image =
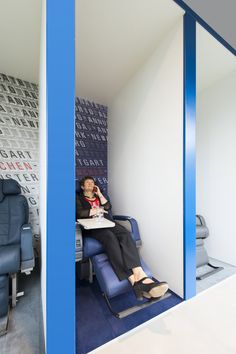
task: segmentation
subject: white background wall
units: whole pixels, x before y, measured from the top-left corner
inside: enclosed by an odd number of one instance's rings
[[[39,138],[40,160],[40,210],[39,214],[40,218],[41,249],[41,293],[43,312],[44,336],[46,342],[46,266],[47,262],[46,253],[46,207],[47,185],[46,181],[47,171],[47,143],[46,104],[46,7],[45,0],[43,0],[42,17],[41,47],[40,56],[40,79],[39,106]]]
[[[181,19],[169,32],[160,43],[154,53],[129,81],[114,99],[108,110],[108,170],[109,190],[113,206],[113,213],[126,214],[130,215],[137,219],[143,242],[141,253],[156,277],[160,280],[168,281],[171,289],[183,297],[183,171],[183,81],[183,27]]]
[[[206,241],[206,245],[209,255],[212,257],[236,266],[236,228],[235,224],[236,202],[236,137],[236,74],[235,70],[232,74],[217,82],[197,95],[197,132],[196,136],[197,156],[197,213],[202,214],[205,218],[210,232],[210,236]]]

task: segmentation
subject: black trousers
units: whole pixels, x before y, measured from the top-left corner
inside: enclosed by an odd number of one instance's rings
[[[101,242],[107,255],[110,262],[119,280],[123,280],[128,278],[129,276],[133,274],[131,269],[136,267],[141,266],[139,255],[134,241],[130,233],[126,228],[122,226],[116,223],[115,227],[111,228],[107,228],[91,230],[83,230],[83,236],[87,236],[92,237]]]

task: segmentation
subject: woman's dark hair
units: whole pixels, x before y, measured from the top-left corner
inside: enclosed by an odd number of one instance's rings
[[[93,180],[95,184],[95,181],[93,177],[91,176],[86,176],[82,178],[79,182],[81,187],[84,186],[85,181],[88,180]]]

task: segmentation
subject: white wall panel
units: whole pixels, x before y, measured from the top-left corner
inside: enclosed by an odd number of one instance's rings
[[[236,151],[236,141],[235,137],[236,127],[236,71],[219,81],[207,89],[198,94],[197,99],[197,132],[196,136],[197,158],[197,213],[202,214],[205,218],[210,232],[210,236],[205,243],[210,257],[212,257],[236,266],[236,234],[235,230],[236,170],[236,163],[235,159]]]
[[[141,253],[156,277],[160,280],[168,281],[171,289],[183,297],[183,27],[181,19],[168,33],[150,57],[116,96],[108,109],[108,169],[109,191],[112,199],[113,213],[126,214],[130,215],[137,219],[143,242]]]

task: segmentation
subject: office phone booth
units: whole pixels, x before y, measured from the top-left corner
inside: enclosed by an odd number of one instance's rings
[[[157,279],[167,281],[173,294],[165,304],[168,308],[195,294],[193,289],[185,293],[184,284],[184,266],[188,271],[189,279],[195,271],[194,258],[190,259],[186,251],[185,266],[183,261],[184,253],[183,226],[184,207],[189,214],[185,213],[185,217],[192,218],[189,197],[183,200],[183,178],[192,178],[186,172],[188,165],[184,167],[183,155],[184,147],[193,159],[194,146],[189,147],[188,142],[193,137],[188,135],[184,146],[183,121],[184,108],[189,116],[185,123],[188,127],[192,124],[188,119],[193,119],[191,101],[194,91],[187,98],[183,108],[184,76],[184,58],[188,55],[195,58],[190,35],[195,32],[194,21],[188,17],[183,17],[183,11],[173,3],[172,18],[168,27],[160,33],[156,31],[156,43],[141,61],[137,67],[127,73],[126,62],[130,65],[130,52],[126,51],[126,61],[123,57],[117,59],[109,53],[125,53],[127,42],[118,38],[124,38],[122,31],[117,38],[116,27],[119,22],[119,14],[114,24],[105,22],[106,17],[113,18],[111,7],[107,10],[100,5],[93,10],[96,16],[87,17],[91,10],[88,5],[78,1],[76,13],[76,97],[75,128],[76,164],[76,176],[78,180],[85,175],[95,176],[98,184],[110,196],[114,215],[129,215],[137,220],[143,244],[139,252]],[[160,313],[162,306],[157,304],[151,305],[149,309],[119,320],[112,317],[101,295],[101,291],[95,277],[93,284],[85,283],[77,276],[77,353],[84,353],[93,349]],[[133,302],[132,295],[124,294],[110,299],[113,309],[123,310],[122,303]],[[131,39],[134,44],[132,52],[145,51],[144,43],[136,42],[134,32]],[[140,18],[132,13],[132,9],[127,8],[129,23],[141,23]],[[188,239],[188,246],[194,250],[194,227],[191,227],[192,239]],[[188,67],[184,77],[189,82],[187,75],[194,75],[194,67]],[[91,340],[88,329],[92,324],[95,334]],[[116,71],[121,76],[123,81],[117,82]],[[123,32],[129,24],[123,20]],[[162,6],[156,13],[161,17]],[[153,21],[159,22],[159,18],[153,17]],[[157,8],[147,10],[155,13]]]
[[[109,164],[119,161],[118,151],[126,159],[129,155],[129,160],[123,160],[126,177],[134,183],[136,193],[151,184],[153,189],[149,196],[155,191],[162,194],[162,198],[150,208],[151,223],[156,219],[156,213],[162,213],[163,220],[158,221],[154,228],[158,233],[149,232],[154,224],[149,225],[144,216],[135,205],[124,205],[122,200],[116,193],[121,187],[126,192],[132,192],[123,176],[115,176],[116,167],[108,169],[108,191],[113,200],[114,212],[130,213],[138,220],[144,244],[143,257],[148,258],[153,273],[160,279],[166,279],[170,284],[171,290],[184,299],[183,253],[183,141],[183,84],[184,28],[182,17],[171,27],[160,45],[130,84],[135,90],[132,105],[128,106],[129,84],[117,100],[113,101],[110,124],[108,119],[108,129],[117,148],[107,152]],[[63,345],[65,350],[71,351],[75,348],[74,287],[74,238],[74,206],[71,202],[75,194],[75,186],[70,181],[75,180],[74,167],[74,127],[74,41],[74,30],[73,21],[74,5],[72,0],[65,8],[62,4],[47,3],[46,19],[46,43],[43,43],[45,66],[42,66],[42,76],[47,78],[46,91],[42,85],[42,112],[45,112],[47,124],[42,134],[47,136],[47,153],[44,151],[47,162],[47,186],[41,186],[47,208],[47,212],[42,223],[47,235],[44,251],[47,259],[45,266],[46,275],[43,279],[43,293],[46,345],[48,352],[63,352]],[[126,120],[121,121],[126,145],[135,137],[137,145],[133,151],[128,148],[122,151],[125,145],[115,140],[115,131],[120,108],[119,99],[123,100],[126,117],[133,106],[131,126],[125,126]],[[150,117],[150,121],[155,124],[156,134],[155,135],[151,125],[148,129],[143,126],[143,118],[146,114]],[[153,144],[149,150],[141,150],[147,143],[139,138],[141,129],[146,134],[142,137]],[[55,173],[56,167],[60,165],[60,156],[66,156],[62,173]],[[142,176],[140,173],[139,154],[143,162],[148,161],[148,166],[143,166]],[[174,222],[172,231],[167,211],[171,211]],[[134,168],[134,176],[129,174],[128,165]],[[155,146],[156,135],[163,145]],[[148,95],[149,104],[145,104],[145,90]],[[155,103],[156,94],[159,98],[160,108]],[[171,162],[172,152],[176,157],[175,163]],[[60,205],[60,214],[57,213],[56,205]],[[55,236],[57,244],[57,254],[55,254]],[[152,177],[158,174],[158,182]],[[158,237],[163,232],[166,237]],[[62,45],[67,49],[61,52]],[[154,260],[159,258],[158,266]],[[108,148],[111,143],[108,136]],[[158,156],[158,165],[154,163]],[[154,251],[149,255],[150,247]],[[165,176],[160,176],[163,169]],[[168,80],[164,79],[169,72]],[[65,126],[65,115],[68,122]],[[155,66],[156,60],[160,66]],[[164,131],[166,138],[160,132]],[[144,173],[146,167],[149,173]],[[57,221],[63,219],[63,224]],[[56,278],[52,274],[59,274]],[[167,259],[172,259],[168,264]],[[175,269],[170,268],[175,264]],[[63,270],[61,261],[63,258]],[[151,90],[153,84],[155,89]],[[66,189],[61,187],[67,185]],[[64,16],[65,11],[68,16]],[[130,199],[134,197],[130,194]]]
[[[156,73],[154,66],[144,67],[134,79],[113,103],[110,115],[111,120],[109,129],[113,140],[109,142],[111,150],[108,154],[108,169],[109,193],[114,201],[114,212],[132,213],[139,221],[144,243],[143,256],[149,258],[152,271],[169,281],[171,288],[183,298],[187,299],[195,295],[195,161],[195,113],[196,109],[195,74],[196,57],[195,50],[195,18],[186,14],[182,26],[167,37],[167,42],[163,41],[160,55],[156,54],[161,65],[162,53],[168,53],[165,68],[156,79],[156,82],[145,81],[145,74],[151,77]],[[74,200],[75,186],[71,181],[75,180],[74,163],[74,89],[74,0],[65,5],[52,2],[47,7],[46,53],[47,75],[47,92],[45,109],[47,120],[49,124],[47,128],[48,150],[47,218],[45,224],[47,235],[47,304],[45,299],[45,323],[48,352],[74,351],[75,347],[75,310],[74,306],[75,296],[74,281],[75,277],[74,268],[74,221],[75,209],[70,200]],[[157,235],[150,233],[150,238],[144,236],[150,226],[144,219],[144,213],[140,213],[135,203],[124,202],[117,193],[122,187],[132,199],[132,189],[128,188],[127,180],[136,183],[135,192],[143,190],[147,184],[151,186],[151,197],[156,186],[152,177],[158,173],[157,191],[162,195],[161,202],[154,204],[154,214],[151,214],[151,223],[156,217],[155,210],[163,216],[162,223],[154,225]],[[157,129],[158,140],[163,142],[164,150],[160,146],[150,150],[149,157],[142,148],[148,143],[152,144],[156,137],[153,129],[147,130],[142,124],[142,118],[144,114],[154,120],[152,113],[156,108],[153,97],[158,93],[163,104],[161,110],[157,111],[159,117],[171,117],[170,105],[174,107],[179,119],[175,136],[172,131],[175,120],[160,120]],[[163,221],[171,221],[162,213],[170,208],[171,212],[177,210],[177,216],[174,230],[166,229]],[[176,61],[175,51],[165,51],[170,43],[179,43],[179,53],[183,54],[177,58],[182,69],[171,64]],[[62,174],[58,173],[59,151],[67,156]],[[110,165],[116,161],[126,170],[126,175],[119,176],[120,169]],[[129,95],[134,87],[136,95],[133,99],[133,112],[129,106]],[[177,102],[171,101],[170,97],[174,87],[178,88]],[[150,106],[141,106],[145,93],[149,93],[148,98]],[[167,269],[170,263],[177,265],[174,273],[176,277],[171,277],[171,268]],[[172,152],[177,154],[176,165],[170,163]],[[63,259],[63,270],[58,277],[51,281],[61,267],[61,259]],[[131,140],[138,142],[133,151],[128,147]],[[122,120],[122,114],[133,117],[133,121]],[[54,253],[55,237],[49,237],[54,234],[57,238],[57,254]],[[142,157],[142,165],[138,164],[137,151]],[[146,141],[141,140],[140,131],[143,129]],[[149,91],[152,83],[156,89],[153,94]],[[116,138],[115,130],[122,139],[120,144]],[[134,174],[129,174],[128,166],[134,168]],[[157,172],[157,165],[152,165],[153,158],[159,162]],[[165,172],[166,181],[161,179],[161,171]],[[55,208],[55,205],[60,205],[60,215]],[[117,125],[117,117],[121,117],[121,125]],[[170,73],[169,80],[165,80],[165,74]],[[120,156],[129,159],[119,162]],[[166,236],[158,240],[158,233]],[[168,144],[164,141],[169,139],[174,145]],[[65,115],[68,119],[65,130]],[[63,220],[63,229],[61,224],[57,220]],[[172,80],[176,68],[175,81]],[[143,84],[143,92],[138,90]],[[161,136],[161,128],[166,135]],[[158,79],[161,87],[156,86]],[[116,150],[110,145],[115,143]],[[174,180],[178,185],[175,190]],[[61,51],[62,44],[66,50]],[[168,265],[167,258],[172,259]],[[176,197],[172,204],[172,196]],[[164,255],[159,254],[161,248]],[[174,248],[180,252],[172,252]],[[169,95],[163,96],[163,91]],[[66,190],[60,188],[66,185]],[[58,70],[62,76],[58,76]],[[58,193],[59,188],[62,193]]]

